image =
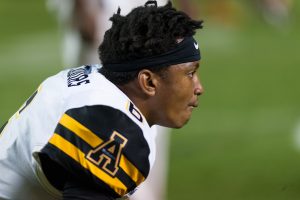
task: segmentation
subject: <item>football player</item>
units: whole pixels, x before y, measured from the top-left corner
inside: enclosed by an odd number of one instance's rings
[[[191,116],[193,109],[198,106],[198,96],[204,92],[197,74],[201,58],[198,44],[193,37],[197,29],[202,28],[202,21],[194,20],[184,13],[173,8],[170,2],[166,6],[158,7],[155,1],[149,1],[144,5],[133,10],[127,15],[121,15],[121,9],[111,18],[112,26],[105,34],[104,39],[99,48],[99,55],[103,65],[87,65],[63,71],[45,80],[24,104],[0,130],[0,172],[0,199],[63,199],[67,200],[76,199],[99,199],[103,200],[129,197],[147,178],[155,160],[155,134],[154,124],[174,128],[179,128],[185,125]]]
[[[93,63],[101,63],[98,57],[97,49],[104,36],[105,31],[110,28],[111,24],[109,19],[120,6],[123,15],[129,13],[132,9],[145,3],[145,0],[122,0],[66,0],[62,1],[58,0],[48,0],[48,7],[55,12],[63,33],[63,57],[64,65],[67,69],[71,66],[78,66],[82,64]],[[153,169],[149,175],[147,180],[131,198],[133,200],[164,200],[166,195],[169,154],[169,137],[170,131],[168,128],[158,127],[158,133],[156,139],[156,147],[160,153],[156,155],[156,160],[154,164]],[[165,5],[168,0],[157,0],[157,5]]]

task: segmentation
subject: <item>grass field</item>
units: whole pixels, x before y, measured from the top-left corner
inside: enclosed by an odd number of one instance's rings
[[[266,25],[255,18],[251,20],[247,20],[237,28],[225,28],[211,23],[208,16],[206,20],[206,26],[198,36],[202,48],[203,58],[200,74],[206,91],[200,100],[200,107],[195,113],[192,119],[185,128],[173,131],[171,146],[168,199],[175,200],[300,200],[300,153],[295,144],[295,130],[300,121],[300,82],[299,78],[300,70],[300,27],[296,26],[296,21],[299,17],[300,6],[296,3],[294,18],[295,22],[287,31],[279,31]],[[11,0],[2,0],[0,4],[0,23],[1,27],[0,38],[0,124],[4,123],[18,108],[37,87],[44,78],[55,73],[62,68],[59,49],[60,36],[54,19],[45,9],[44,1],[27,0],[26,2]]]

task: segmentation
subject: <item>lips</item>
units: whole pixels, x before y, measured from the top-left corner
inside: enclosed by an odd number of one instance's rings
[[[196,100],[192,102],[188,105],[194,107],[196,107],[194,108],[198,107],[198,103],[199,105],[198,100]]]

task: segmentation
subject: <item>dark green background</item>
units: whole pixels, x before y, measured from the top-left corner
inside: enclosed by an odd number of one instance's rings
[[[168,200],[199,200],[300,200],[300,145],[295,142],[296,127],[300,125],[300,83],[299,79],[300,71],[300,59],[299,55],[300,35],[299,19],[300,7],[299,3],[295,1],[290,25],[278,28],[272,27],[261,20],[257,12],[241,1],[240,6],[232,16],[232,21],[225,25],[218,22],[210,13],[205,11],[207,1],[203,1],[203,5],[199,3],[205,23],[205,27],[197,36],[202,50],[203,58],[199,74],[206,91],[200,99],[200,106],[187,126],[182,129],[173,131],[171,143]],[[0,8],[0,124],[4,123],[34,91],[42,80],[62,69],[60,47],[61,35],[54,17],[46,10],[45,1],[33,1],[1,0]]]

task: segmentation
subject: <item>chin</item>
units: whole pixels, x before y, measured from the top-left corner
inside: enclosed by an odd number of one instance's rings
[[[181,128],[187,124],[190,118],[185,118],[187,119],[182,119],[177,121],[172,124],[172,127],[169,128],[173,128],[177,129]]]
[[[167,118],[156,123],[155,124],[165,127],[178,129],[183,127],[183,126],[187,124],[191,116],[190,112],[189,114],[179,115]]]
[[[187,124],[189,120],[190,119],[187,120],[179,126],[175,128],[177,128],[177,129],[181,128]]]

